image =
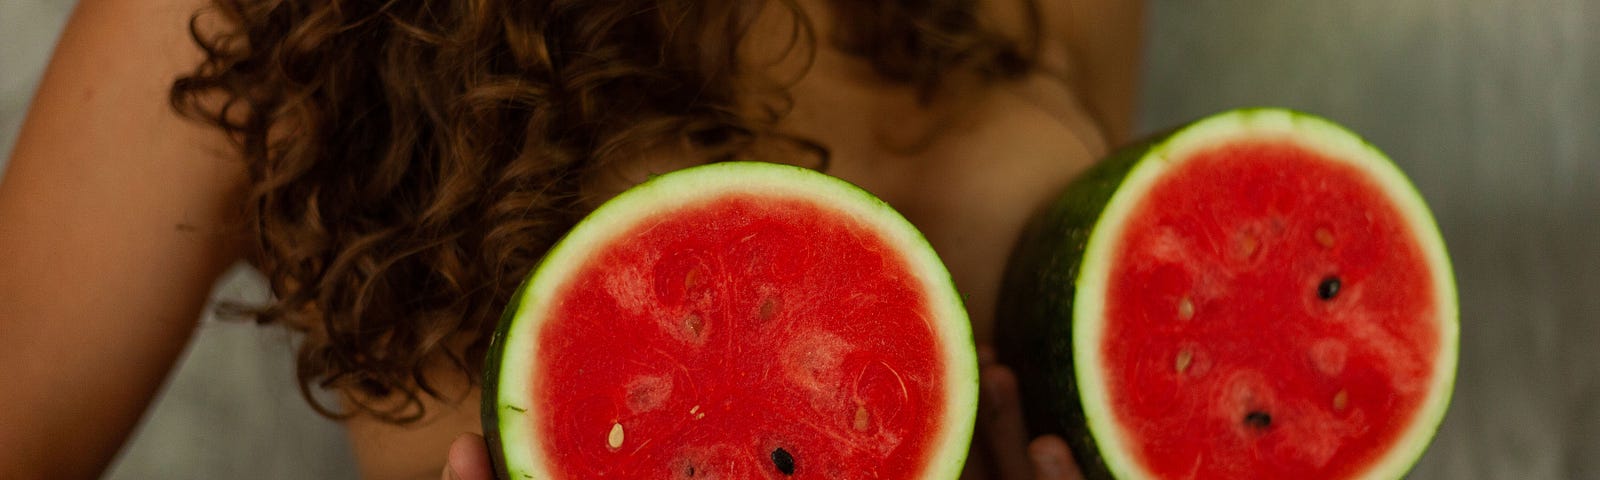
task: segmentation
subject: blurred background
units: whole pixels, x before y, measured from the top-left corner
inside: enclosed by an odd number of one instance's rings
[[[1410,476],[1419,479],[1600,479],[1600,153],[1600,0],[1158,0],[1150,2],[1140,126],[1146,133],[1234,106],[1278,105],[1320,114],[1351,128],[1391,155],[1432,205],[1455,263],[1462,310],[1461,362],[1453,405],[1431,448]],[[179,478],[352,478],[354,471],[341,429],[311,412],[294,388],[289,340],[281,331],[207,318],[166,390],[108,476],[114,479]],[[73,0],[0,0],[0,151],[9,154],[34,87]],[[219,297],[261,298],[261,281],[241,270],[217,287]]]

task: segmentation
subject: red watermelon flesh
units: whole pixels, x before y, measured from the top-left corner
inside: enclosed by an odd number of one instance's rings
[[[1136,457],[1147,472],[1163,478],[1343,478],[1365,471],[1396,442],[1429,393],[1441,336],[1432,276],[1416,233],[1370,175],[1345,162],[1331,161],[1292,142],[1243,140],[1198,151],[1158,179],[1130,215],[1110,269],[1102,351],[1110,407]]]
[[[811,205],[793,201],[737,197],[660,215],[584,266],[557,302],[556,319],[544,325],[541,344],[545,371],[535,389],[590,392],[594,395],[547,396],[542,432],[561,441],[548,446],[552,458],[571,460],[561,468],[576,479],[628,472],[670,472],[677,477],[759,478],[779,473],[772,456],[781,447],[802,477],[852,476],[908,477],[897,465],[922,466],[941,406],[943,365],[926,353],[935,351],[934,332],[922,320],[928,309],[906,266],[880,239]]]
[[[492,345],[485,387],[485,430],[502,476],[515,479],[664,478],[725,479],[782,478],[955,478],[963,465],[976,405],[976,365],[968,322],[945,269],[916,230],[885,204],[853,186],[809,170],[769,164],[734,162],[698,167],[658,177],[601,206],[552,249],[513,302]]]
[[[1087,478],[1368,478],[1400,478],[1422,455],[1448,408],[1460,342],[1454,281],[1448,254],[1426,205],[1405,176],[1384,154],[1343,127],[1309,114],[1264,107],[1222,112],[1120,149],[1076,179],[1029,225],[1008,263],[996,322],[1001,355],[1016,371],[1030,431],[1063,435]]]

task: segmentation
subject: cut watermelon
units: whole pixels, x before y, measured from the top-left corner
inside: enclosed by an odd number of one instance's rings
[[[1457,302],[1450,263],[1430,213],[1401,172],[1379,151],[1333,123],[1301,113],[1269,109],[1226,112],[1116,153],[1078,179],[1026,232],[1009,264],[998,315],[1003,358],[1017,370],[1030,425],[1036,433],[1063,433],[1089,478],[1398,478],[1405,473],[1425,449],[1447,408],[1457,362]]]
[[[668,478],[954,478],[959,475],[971,436],[976,405],[977,369],[968,319],[945,269],[921,235],[889,206],[852,185],[803,168],[763,163],[718,163],[659,176],[614,198],[587,217],[547,254],[512,301],[491,344],[484,390],[483,423],[499,475],[511,479]]]

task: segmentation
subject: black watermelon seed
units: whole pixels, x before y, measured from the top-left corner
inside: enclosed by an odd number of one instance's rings
[[[785,475],[793,475],[795,470],[795,462],[790,453],[780,447],[774,450],[770,456],[776,468]]]
[[[1330,276],[1323,279],[1318,286],[1317,291],[1318,296],[1323,300],[1331,300],[1338,295],[1341,285],[1340,279],[1336,276]]]
[[[1268,413],[1260,411],[1251,411],[1244,416],[1244,423],[1248,426],[1258,429],[1265,429],[1271,425],[1272,419]]]

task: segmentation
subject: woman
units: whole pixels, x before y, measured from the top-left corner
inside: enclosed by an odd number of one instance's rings
[[[340,401],[313,406],[346,423],[364,477],[392,478],[487,478],[474,379],[495,312],[548,244],[595,204],[654,173],[710,161],[747,157],[814,166],[869,189],[899,209],[929,237],[967,298],[979,343],[989,342],[998,278],[1011,244],[1031,210],[1128,132],[1136,63],[1139,6],[1112,0],[769,0],[525,0],[378,2],[301,0],[84,0],[61,37],[0,189],[0,360],[10,392],[0,403],[0,477],[82,478],[96,476],[116,453],[182,349],[217,275],[236,260],[247,259],[268,277],[278,300],[249,313],[304,334],[298,368],[302,389],[332,389]],[[1073,468],[1060,439],[1026,440],[1018,424],[1014,381],[1003,367],[984,368],[984,411],[969,478],[1061,478]]]

